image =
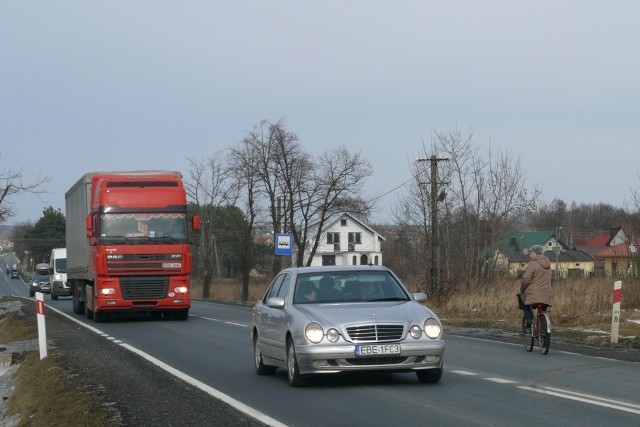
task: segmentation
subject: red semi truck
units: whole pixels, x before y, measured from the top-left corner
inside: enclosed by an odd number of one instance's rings
[[[157,318],[163,316],[187,320],[191,303],[190,278],[192,259],[188,238],[188,228],[199,230],[199,216],[190,216],[187,210],[186,195],[180,172],[170,171],[132,171],[128,172],[94,172],[84,174],[65,194],[66,210],[67,275],[73,299],[74,313],[85,313],[87,318],[102,321],[108,318],[109,313],[128,311],[145,311]]]

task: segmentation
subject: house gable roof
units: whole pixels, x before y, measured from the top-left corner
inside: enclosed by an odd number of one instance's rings
[[[639,256],[637,251],[640,246],[640,238],[637,238],[635,242],[635,254],[630,248],[632,242],[627,242],[621,243],[615,246],[607,247],[596,254],[595,257],[597,259],[614,258],[628,258],[632,256],[636,257]]]
[[[325,221],[323,226],[323,230],[326,230],[330,228],[336,223],[345,217],[349,218],[374,235],[377,235],[379,240],[385,241],[386,239],[377,232],[354,215],[348,212],[336,212],[328,217]],[[315,236],[319,225],[319,223],[309,226],[309,236]]]

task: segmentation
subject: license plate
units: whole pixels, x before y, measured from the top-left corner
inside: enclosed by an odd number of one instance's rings
[[[181,268],[181,263],[163,263],[162,266],[164,268]]]
[[[377,345],[356,345],[355,350],[355,356],[375,356],[395,354],[400,354],[400,344],[379,344]]]

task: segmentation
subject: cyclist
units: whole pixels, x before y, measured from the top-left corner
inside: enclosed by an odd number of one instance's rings
[[[529,250],[530,261],[527,266],[521,282],[520,292],[524,305],[523,309],[527,322],[527,328],[530,328],[533,317],[532,307],[536,307],[539,303],[550,307],[552,298],[551,277],[551,263],[548,257],[544,256],[544,248],[540,245],[534,245]]]

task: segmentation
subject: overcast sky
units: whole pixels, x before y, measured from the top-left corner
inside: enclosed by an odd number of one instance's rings
[[[283,121],[312,155],[342,145],[363,154],[375,168],[366,186],[367,197],[375,198],[409,179],[409,165],[431,141],[433,132],[471,131],[477,147],[506,150],[520,158],[529,184],[542,187],[545,202],[559,197],[568,203],[607,203],[623,208],[630,199],[630,188],[640,188],[640,1],[633,1],[316,1],[0,1],[0,172],[21,171],[27,183],[40,175],[52,178],[44,196],[24,195],[12,199],[16,215],[7,224],[38,220],[47,205],[64,210],[64,192],[85,172],[103,170],[170,169],[187,173],[188,158],[205,159],[242,140],[260,120]],[[378,199],[376,221],[386,221],[403,188]]]

